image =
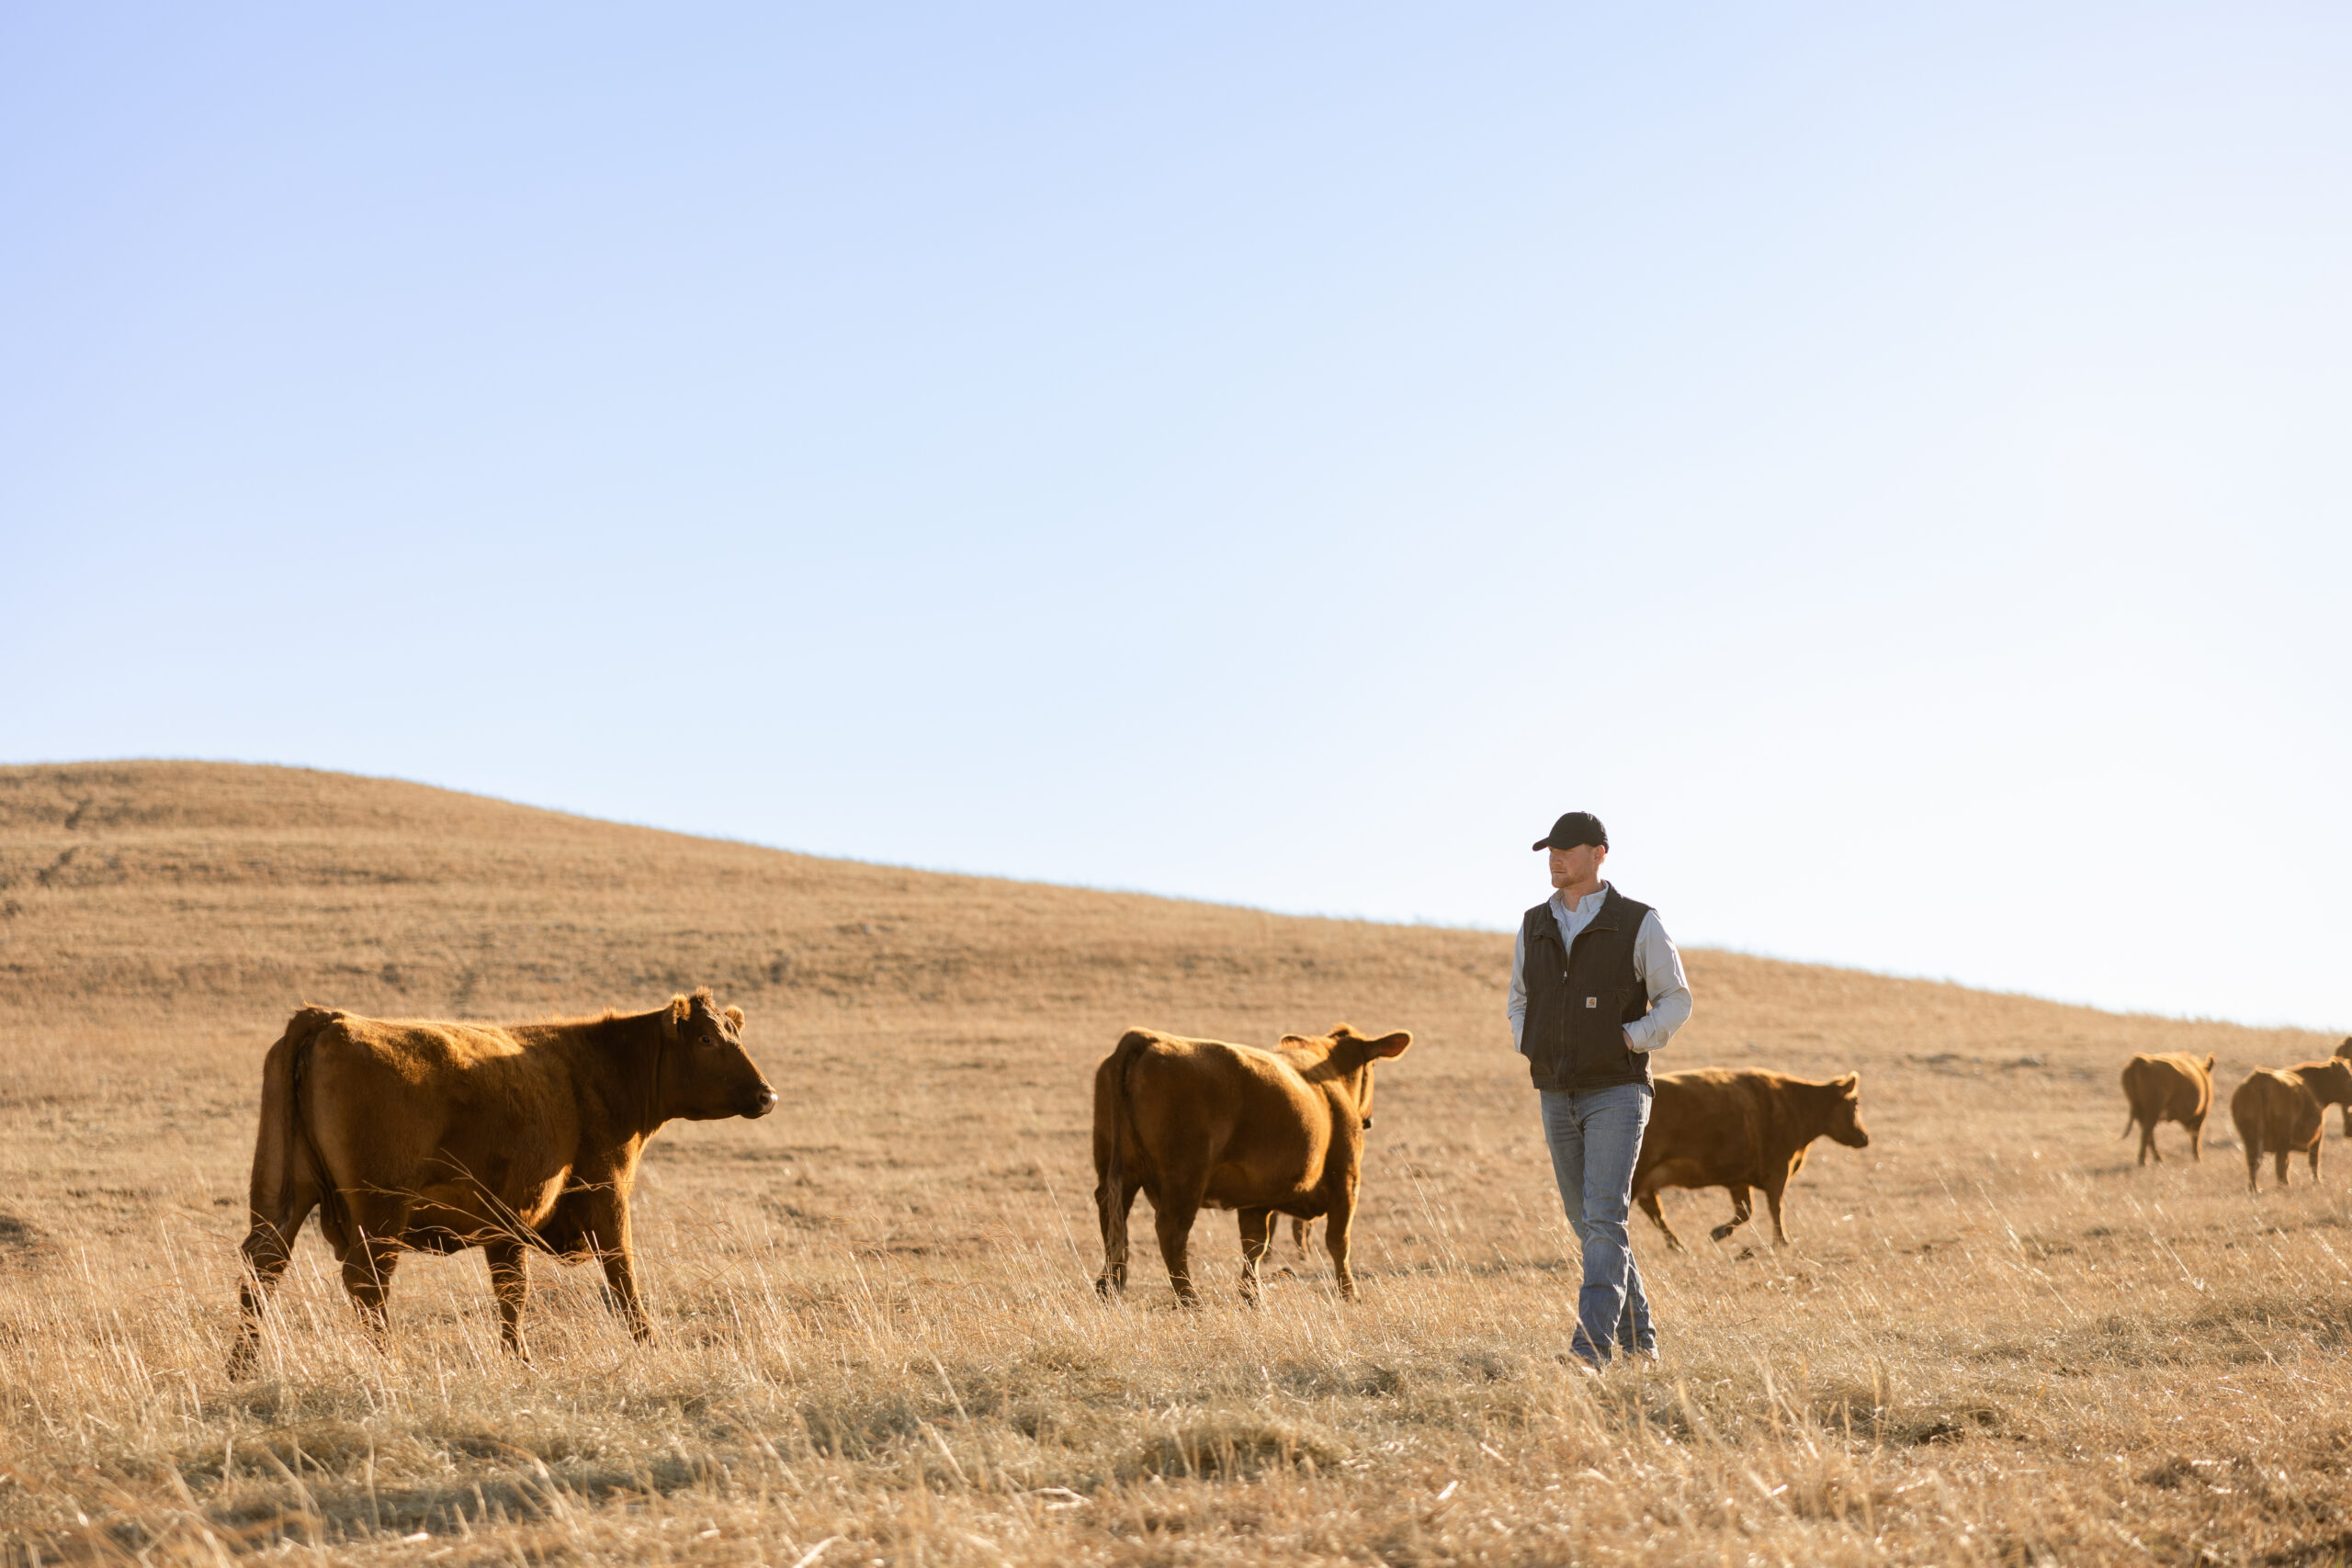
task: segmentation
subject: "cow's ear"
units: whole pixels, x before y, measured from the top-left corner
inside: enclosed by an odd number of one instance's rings
[[[744,1025],[745,1015],[740,1007],[730,1005],[724,1010],[724,1016],[730,1026],[739,1032]]]
[[[664,1039],[674,1042],[678,1038],[681,1025],[690,1014],[691,1005],[690,999],[683,994],[675,994],[662,1015],[662,1032]]]
[[[1845,1098],[1851,1100],[1858,1098],[1859,1079],[1859,1073],[1849,1073],[1834,1080],[1836,1087],[1840,1089]]]
[[[2213,1069],[2216,1058],[2214,1055],[2209,1054],[2205,1060],[2205,1067],[2209,1076]]]
[[[1400,1056],[1413,1043],[1410,1032],[1400,1031],[1369,1043],[1366,1055],[1374,1058],[1387,1058]]]
[[[1311,1038],[1296,1034],[1284,1034],[1280,1039],[1279,1043],[1283,1046],[1294,1046],[1304,1047],[1316,1043]]]

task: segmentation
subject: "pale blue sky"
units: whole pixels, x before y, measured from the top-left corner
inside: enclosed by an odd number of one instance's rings
[[[413,7],[383,11],[0,6],[0,761],[187,755],[345,768],[830,854],[1386,918],[1507,925],[1544,889],[1530,840],[1571,806],[1611,823],[1615,881],[1658,905],[1678,938],[2162,1011],[2352,1027],[2352,669],[2342,625],[2352,536],[2352,14],[2335,6],[1188,7],[1154,18],[1087,8]]]

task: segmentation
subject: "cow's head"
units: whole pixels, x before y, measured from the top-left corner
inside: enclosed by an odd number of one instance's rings
[[[2352,1061],[2339,1056],[2333,1056],[2323,1062],[2307,1065],[2300,1069],[2298,1075],[2305,1087],[2324,1105],[2331,1103],[2352,1106]]]
[[[1859,1114],[1859,1074],[1849,1073],[1831,1081],[1827,1087],[1837,1092],[1830,1108],[1826,1133],[1833,1140],[1849,1147],[1861,1148],[1869,1146],[1870,1138]]]
[[[1401,1055],[1413,1042],[1410,1032],[1402,1031],[1376,1038],[1364,1036],[1345,1022],[1334,1025],[1327,1038],[1330,1047],[1329,1059],[1336,1078],[1349,1085],[1362,1128],[1371,1128],[1374,1087],[1374,1065],[1379,1060]],[[1324,1043],[1299,1036],[1283,1036],[1283,1044],[1311,1046]]]
[[[2352,1037],[2347,1037],[2335,1050],[2333,1054],[2335,1057],[2342,1059],[2352,1059]]]
[[[691,996],[674,995],[661,1021],[666,1048],[662,1075],[668,1114],[687,1121],[763,1116],[774,1109],[778,1099],[740,1043],[745,1016],[740,1008],[717,1009],[707,987]]]

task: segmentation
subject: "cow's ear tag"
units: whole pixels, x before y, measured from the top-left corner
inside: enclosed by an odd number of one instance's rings
[[[1597,1009],[1598,1005],[1598,997],[1588,997],[1585,1005],[1588,1009]]]

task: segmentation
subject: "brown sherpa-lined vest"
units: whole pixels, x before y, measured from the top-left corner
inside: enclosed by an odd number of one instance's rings
[[[1633,1051],[1625,1043],[1623,1027],[1650,1010],[1646,988],[1634,965],[1634,943],[1649,907],[1622,896],[1611,886],[1597,916],[1577,934],[1572,951],[1564,948],[1558,923],[1548,900],[1527,911],[1522,922],[1522,978],[1527,1002],[1521,1040],[1538,1089],[1585,1090],[1632,1083],[1651,1084],[1647,1054]]]

